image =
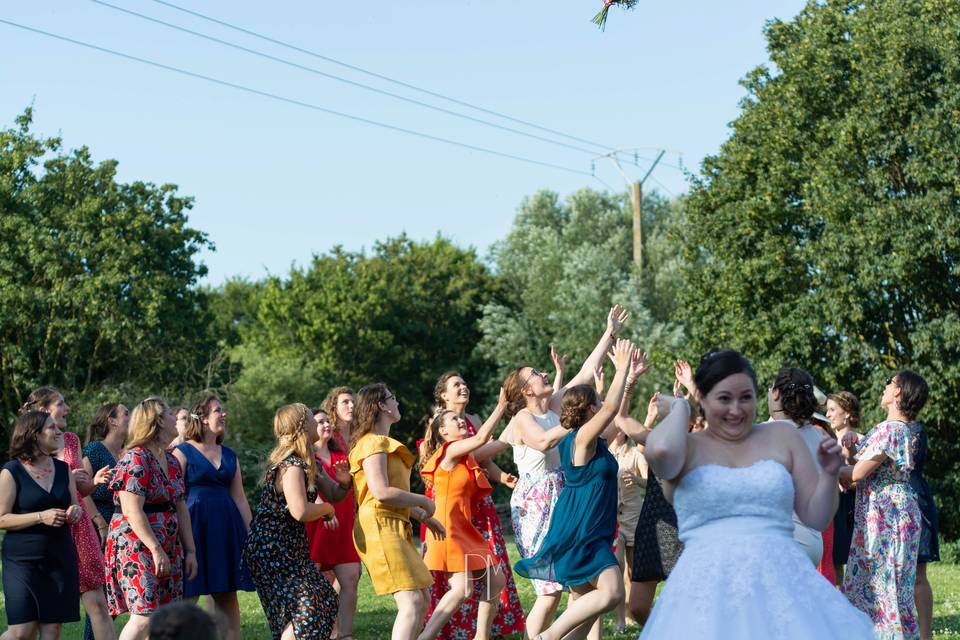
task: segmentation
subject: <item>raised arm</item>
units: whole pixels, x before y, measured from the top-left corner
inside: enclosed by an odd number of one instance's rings
[[[687,454],[688,423],[690,412],[689,404],[685,398],[660,395],[658,402],[658,413],[666,415],[658,427],[646,437],[644,456],[656,475],[663,480],[671,481],[677,478],[683,469]]]
[[[462,457],[468,455],[487,443],[491,439],[494,429],[502,417],[507,404],[504,389],[501,387],[497,405],[491,414],[474,436],[450,443],[446,452],[445,461],[450,462],[458,461]]]
[[[584,464],[593,457],[596,447],[597,438],[606,428],[620,407],[628,374],[631,370],[632,362],[639,370],[645,366],[646,355],[634,350],[632,342],[628,340],[618,340],[609,356],[613,363],[616,371],[603,404],[596,414],[577,430],[575,439],[574,460],[575,466]]]
[[[628,317],[628,313],[617,303],[610,309],[607,319],[607,326],[594,349],[584,362],[577,374],[563,387],[556,390],[551,400],[550,408],[556,412],[559,412],[561,401],[566,389],[582,384],[589,384],[592,380],[593,374],[597,367],[602,364],[605,356],[612,342]]]
[[[521,410],[513,419],[505,430],[505,438],[513,437],[512,442],[517,442],[516,437],[519,433],[519,443],[523,444],[542,452],[555,447],[569,431],[559,425],[546,430],[542,429],[529,412]]]
[[[827,436],[822,439],[817,450],[817,461],[821,467],[819,471],[808,448],[792,425],[780,425],[771,424],[767,428],[780,428],[784,434],[777,434],[777,437],[785,437],[790,444],[792,463],[792,473],[795,489],[795,503],[794,508],[801,522],[807,526],[821,531],[828,526],[837,510],[838,502],[838,476],[842,461],[841,448],[834,438]]]
[[[629,415],[630,400],[634,388],[629,377],[625,387],[624,393],[619,412],[614,418],[613,424],[620,430],[639,444],[644,445],[649,434],[651,432],[653,421],[642,423]],[[657,394],[654,394],[648,404],[648,419],[651,414],[650,409],[652,403],[655,412]]]
[[[555,368],[555,377],[552,385],[554,389],[558,389],[562,387],[567,355],[560,356],[556,350],[555,345],[551,343],[551,359]]]

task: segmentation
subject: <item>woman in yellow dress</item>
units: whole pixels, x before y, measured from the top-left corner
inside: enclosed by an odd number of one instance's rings
[[[363,387],[358,393],[354,413],[354,427],[349,460],[358,507],[354,530],[354,540],[358,553],[370,576],[375,591],[378,595],[393,594],[399,612],[393,627],[392,640],[414,640],[422,627],[429,598],[427,587],[432,584],[432,577],[413,543],[410,515],[419,520],[440,540],[445,534],[443,527],[433,516],[435,506],[432,500],[410,491],[410,477],[414,457],[404,444],[389,436],[390,427],[400,419],[399,404],[394,394],[382,382]]]

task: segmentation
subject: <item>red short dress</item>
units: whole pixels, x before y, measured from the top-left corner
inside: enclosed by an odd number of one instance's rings
[[[101,548],[99,537],[83,502],[77,495],[78,502],[83,508],[83,513],[79,521],[69,526],[73,540],[78,562],[80,593],[89,591],[102,589],[105,581],[103,552]],[[63,459],[69,466],[71,470],[82,469],[82,453],[79,437],[73,432],[64,432],[64,446]]]
[[[305,523],[308,543],[311,559],[320,566],[321,571],[332,570],[335,565],[361,562],[353,540],[353,533],[356,510],[353,487],[342,501],[333,504],[338,525],[336,529],[329,529],[322,519]],[[340,451],[331,451],[330,463],[326,464],[317,456],[316,461],[329,476],[335,479],[333,465],[340,461],[348,461],[344,442]],[[339,433],[335,433],[338,443],[343,443]]]
[[[114,491],[125,491],[144,497],[144,510],[153,533],[170,560],[170,575],[160,578],[155,573],[152,554],[134,532],[121,509],[119,498],[115,493],[115,512],[111,520],[106,549],[106,592],[111,615],[116,616],[126,612],[139,615],[149,615],[159,607],[181,599],[183,587],[183,550],[180,539],[176,505],[184,497],[184,486],[181,467],[175,457],[169,452],[165,452],[169,477],[164,473],[159,461],[150,450],[142,447],[135,447],[128,450],[118,463],[109,488]]]

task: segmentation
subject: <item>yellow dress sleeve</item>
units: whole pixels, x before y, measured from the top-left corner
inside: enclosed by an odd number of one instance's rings
[[[367,457],[380,453],[399,455],[407,466],[412,466],[414,460],[413,456],[404,444],[388,436],[382,436],[374,434],[366,434],[358,440],[349,454],[350,470],[351,474],[356,474],[362,470],[362,463]]]

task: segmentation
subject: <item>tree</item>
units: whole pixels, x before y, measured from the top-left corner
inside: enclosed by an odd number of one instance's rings
[[[605,324],[605,317],[612,303],[622,304],[632,313],[625,332],[657,359],[659,375],[646,376],[644,391],[658,384],[669,390],[673,375],[666,368],[683,339],[682,325],[673,319],[672,289],[676,288],[678,246],[669,232],[678,216],[678,209],[654,193],[644,198],[644,230],[652,247],[642,275],[632,262],[632,214],[624,194],[601,193],[585,188],[571,195],[564,204],[555,193],[541,192],[523,202],[508,236],[493,247],[492,256],[507,293],[504,301],[492,301],[484,307],[481,325],[483,336],[477,351],[498,365],[498,385],[510,369],[522,365],[547,366],[550,343],[579,363],[590,353]]]
[[[234,435],[262,447],[269,439],[269,423],[275,409],[284,402],[300,401],[318,404],[331,386],[346,384],[356,388],[379,380],[388,384],[401,401],[402,421],[395,429],[396,436],[413,444],[413,434],[422,433],[421,418],[428,413],[434,382],[443,371],[460,367],[473,376],[487,376],[486,365],[472,354],[480,335],[478,327],[479,310],[497,291],[494,278],[472,249],[460,249],[441,237],[431,242],[417,242],[403,236],[376,243],[370,255],[335,249],[328,254],[314,256],[308,268],[292,270],[286,279],[274,277],[264,282],[256,309],[256,321],[239,324],[241,342],[230,354],[243,367],[235,384],[230,388]]]
[[[717,344],[740,348],[753,360],[765,381],[783,364],[806,367],[824,389],[849,389],[860,395],[869,420],[879,419],[878,401],[886,376],[899,368],[917,369],[931,384],[931,399],[924,413],[934,451],[927,469],[940,502],[944,533],[954,538],[960,531],[960,444],[953,435],[960,369],[960,125],[960,6],[953,2],[873,0],[862,4],[830,0],[810,4],[791,22],[772,21],[765,29],[773,68],[757,67],[742,81],[748,93],[731,134],[717,155],[706,159],[687,202],[683,233],[687,263],[682,306],[695,350],[703,351]]]
[[[94,164],[86,147],[65,153],[58,138],[38,138],[30,132],[32,112],[29,108],[16,121],[16,128],[0,131],[0,309],[0,403],[6,415],[14,414],[32,387],[50,383],[82,394],[105,384],[122,383],[167,388],[173,380],[184,384],[203,367],[213,345],[208,339],[205,298],[194,286],[207,270],[193,259],[200,250],[213,247],[206,235],[187,226],[187,215],[193,200],[178,195],[175,185],[138,182],[127,184],[116,182],[116,160]]]

